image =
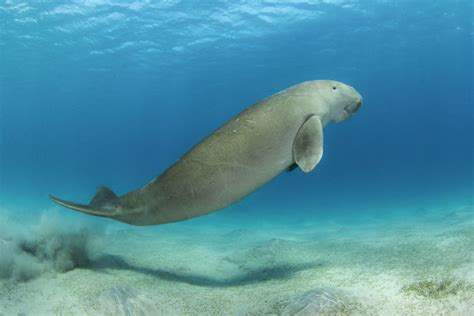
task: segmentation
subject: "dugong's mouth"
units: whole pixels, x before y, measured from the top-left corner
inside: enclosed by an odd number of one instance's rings
[[[362,103],[362,99],[359,99],[356,103],[350,104],[345,107],[344,110],[349,115],[351,115],[357,111],[361,107]]]

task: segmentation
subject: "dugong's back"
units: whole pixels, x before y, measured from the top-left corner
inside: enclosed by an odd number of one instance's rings
[[[244,197],[276,176],[292,164],[292,143],[300,125],[291,121],[300,119],[287,103],[291,96],[287,91],[273,96],[249,108],[225,124],[189,151],[178,161],[146,187],[142,189],[146,195],[152,195],[153,205],[150,211],[158,222],[185,219],[205,214],[224,207]],[[305,117],[300,118],[302,124]]]

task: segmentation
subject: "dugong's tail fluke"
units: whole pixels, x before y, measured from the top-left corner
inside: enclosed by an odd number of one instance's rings
[[[118,214],[114,210],[113,203],[118,197],[113,191],[106,187],[98,187],[96,195],[92,199],[89,205],[81,204],[73,202],[60,199],[49,194],[49,198],[55,202],[63,206],[77,211],[96,216],[105,217],[113,217]]]

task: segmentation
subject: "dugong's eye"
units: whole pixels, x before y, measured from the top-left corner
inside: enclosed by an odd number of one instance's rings
[[[336,86],[333,86],[332,89],[335,90],[337,89]]]

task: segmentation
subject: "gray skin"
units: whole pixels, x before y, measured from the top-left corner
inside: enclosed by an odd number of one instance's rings
[[[52,200],[66,207],[92,215],[112,218],[133,225],[150,225],[174,222],[200,216],[224,208],[241,199],[271,180],[285,170],[291,170],[297,166],[305,172],[312,171],[321,159],[323,151],[323,137],[322,128],[331,122],[340,122],[350,117],[362,105],[362,96],[353,88],[337,81],[323,80],[316,80],[301,83],[275,94],[248,108],[234,117],[190,150],[180,159],[162,174],[143,187],[119,197],[106,187],[100,187],[91,202],[87,205],[66,201],[50,196]]]

